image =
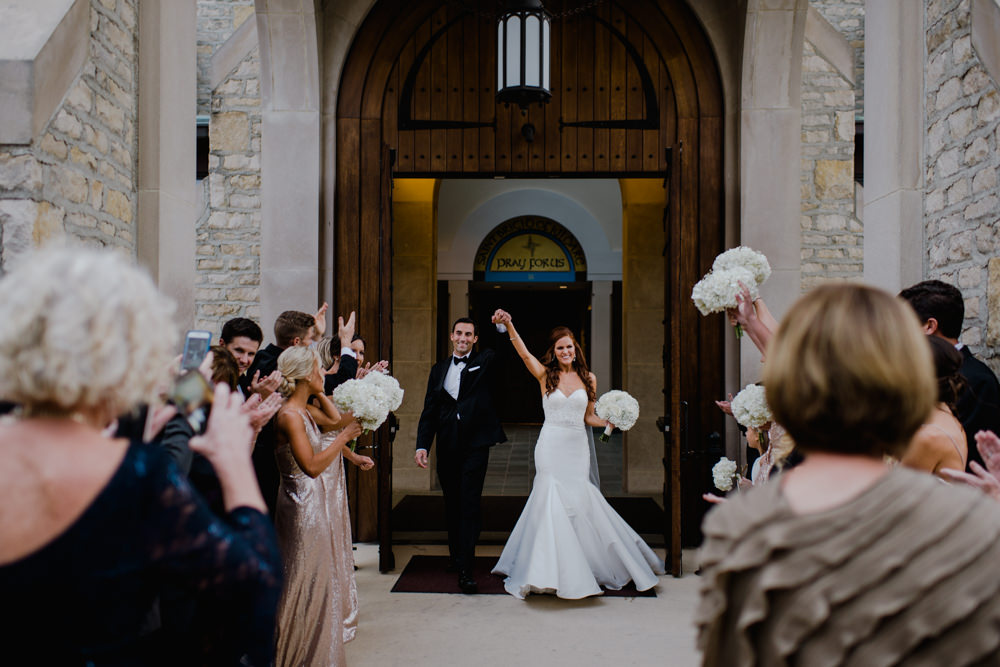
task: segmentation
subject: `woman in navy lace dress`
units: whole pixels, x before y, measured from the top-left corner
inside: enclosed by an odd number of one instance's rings
[[[251,428],[239,409],[240,399],[223,386],[217,388],[207,433],[191,440],[190,447],[208,458],[219,475],[227,514],[216,518],[161,449],[106,436],[104,430],[114,417],[156,393],[162,371],[177,340],[170,307],[146,276],[115,254],[79,249],[45,250],[21,263],[0,282],[0,395],[21,405],[20,414],[0,424],[0,580],[6,619],[0,626],[0,649],[5,664],[113,665],[157,663],[161,654],[154,641],[157,595],[163,587],[185,588],[227,601],[227,628],[240,628],[221,640],[238,649],[245,663],[267,665],[273,652],[271,631],[281,582],[280,556],[250,462]]]

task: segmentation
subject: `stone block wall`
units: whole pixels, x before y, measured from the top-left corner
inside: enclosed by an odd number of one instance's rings
[[[1000,372],[1000,298],[994,293],[991,299],[990,261],[1000,255],[1000,198],[998,194],[998,171],[1000,167],[1000,88],[983,67],[972,47],[969,0],[930,0],[925,3],[926,62],[925,81],[925,185],[924,212],[926,277],[944,280],[959,287],[965,298],[966,314],[962,339],[978,355]],[[995,289],[1000,289],[1000,279],[994,278]]]
[[[215,52],[233,33],[242,23],[254,16],[254,0],[197,0],[197,61],[198,71],[197,114],[206,115],[210,112],[212,100],[211,79],[211,59]]]
[[[832,25],[845,37],[854,51],[855,83],[855,111],[863,117],[864,107],[864,47],[865,25],[865,0],[810,0],[810,4]]]
[[[260,247],[261,126],[260,69],[258,48],[254,48],[212,93],[209,132],[210,148],[205,211],[196,225],[196,327],[218,332],[226,320],[239,316],[259,321]],[[270,332],[270,323],[260,323],[265,332]]]
[[[137,196],[137,0],[91,0],[89,53],[81,72],[46,127],[28,146],[0,146],[0,269],[17,254],[52,237],[71,236],[89,244],[119,248],[131,255],[135,254]]]
[[[802,255],[801,284],[804,291],[824,280],[860,279],[863,273],[863,227],[856,214],[854,175],[855,94],[853,86],[806,41],[804,46],[802,76],[801,195],[802,216],[801,231]]]

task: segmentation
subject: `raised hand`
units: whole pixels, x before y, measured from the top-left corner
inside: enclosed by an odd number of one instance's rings
[[[243,412],[249,416],[251,426],[255,432],[259,432],[277,412],[283,404],[283,399],[279,393],[272,393],[264,400],[260,394],[255,393],[243,405]]]
[[[143,442],[150,442],[177,413],[177,408],[171,404],[164,404],[154,408],[151,406],[149,408],[143,434]]]
[[[944,468],[939,471],[940,475],[949,481],[970,486],[978,489],[995,500],[1000,501],[1000,480],[974,461],[968,462],[973,474],[962,471]]]
[[[497,309],[492,317],[492,323],[497,324],[502,324],[506,325],[511,323],[512,319],[511,315],[507,312],[501,309]]]
[[[343,316],[338,317],[338,336],[342,347],[350,347],[356,331],[356,327],[355,312],[353,310],[345,323]]]
[[[255,373],[251,381],[251,391],[260,395],[266,399],[277,390],[280,385],[282,380],[282,376],[280,372],[276,370],[262,379],[260,377],[260,372],[258,369]]]
[[[328,308],[328,303],[324,302],[315,314],[314,317],[314,328],[318,338],[322,338],[325,334],[326,330],[326,315]]]

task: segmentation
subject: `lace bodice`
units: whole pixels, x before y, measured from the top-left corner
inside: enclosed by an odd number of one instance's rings
[[[546,424],[584,428],[584,419],[588,403],[586,389],[580,388],[567,396],[557,388],[550,394],[544,395],[542,400],[545,419]]]

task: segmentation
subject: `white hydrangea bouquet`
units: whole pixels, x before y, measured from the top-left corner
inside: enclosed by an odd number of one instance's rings
[[[727,492],[738,486],[740,476],[736,462],[723,456],[713,467],[712,471],[714,486],[721,491]]]
[[[617,390],[612,390],[601,396],[596,402],[594,408],[596,415],[610,423],[599,437],[603,442],[607,442],[615,426],[623,431],[628,431],[633,427],[639,417],[639,404],[637,400],[625,391]]]
[[[404,393],[396,379],[387,374],[376,371],[368,374],[364,378],[347,380],[334,390],[332,398],[338,409],[351,411],[365,434],[378,429],[387,419],[389,412],[399,408]],[[356,446],[356,440],[351,445],[352,452]]]
[[[770,276],[771,269],[766,256],[748,247],[741,246],[726,251],[716,257],[711,271],[702,278],[692,289],[692,299],[702,316],[738,307],[737,297],[741,291],[740,282],[750,290],[752,298],[757,298],[759,286]],[[742,327],[737,323],[735,332],[738,338],[742,336]]]
[[[765,389],[762,385],[750,384],[737,394],[731,402],[730,407],[734,417],[739,424],[747,428],[754,428],[758,433],[758,441],[763,450],[767,448],[767,432],[761,428],[773,420],[773,416],[767,403]]]

